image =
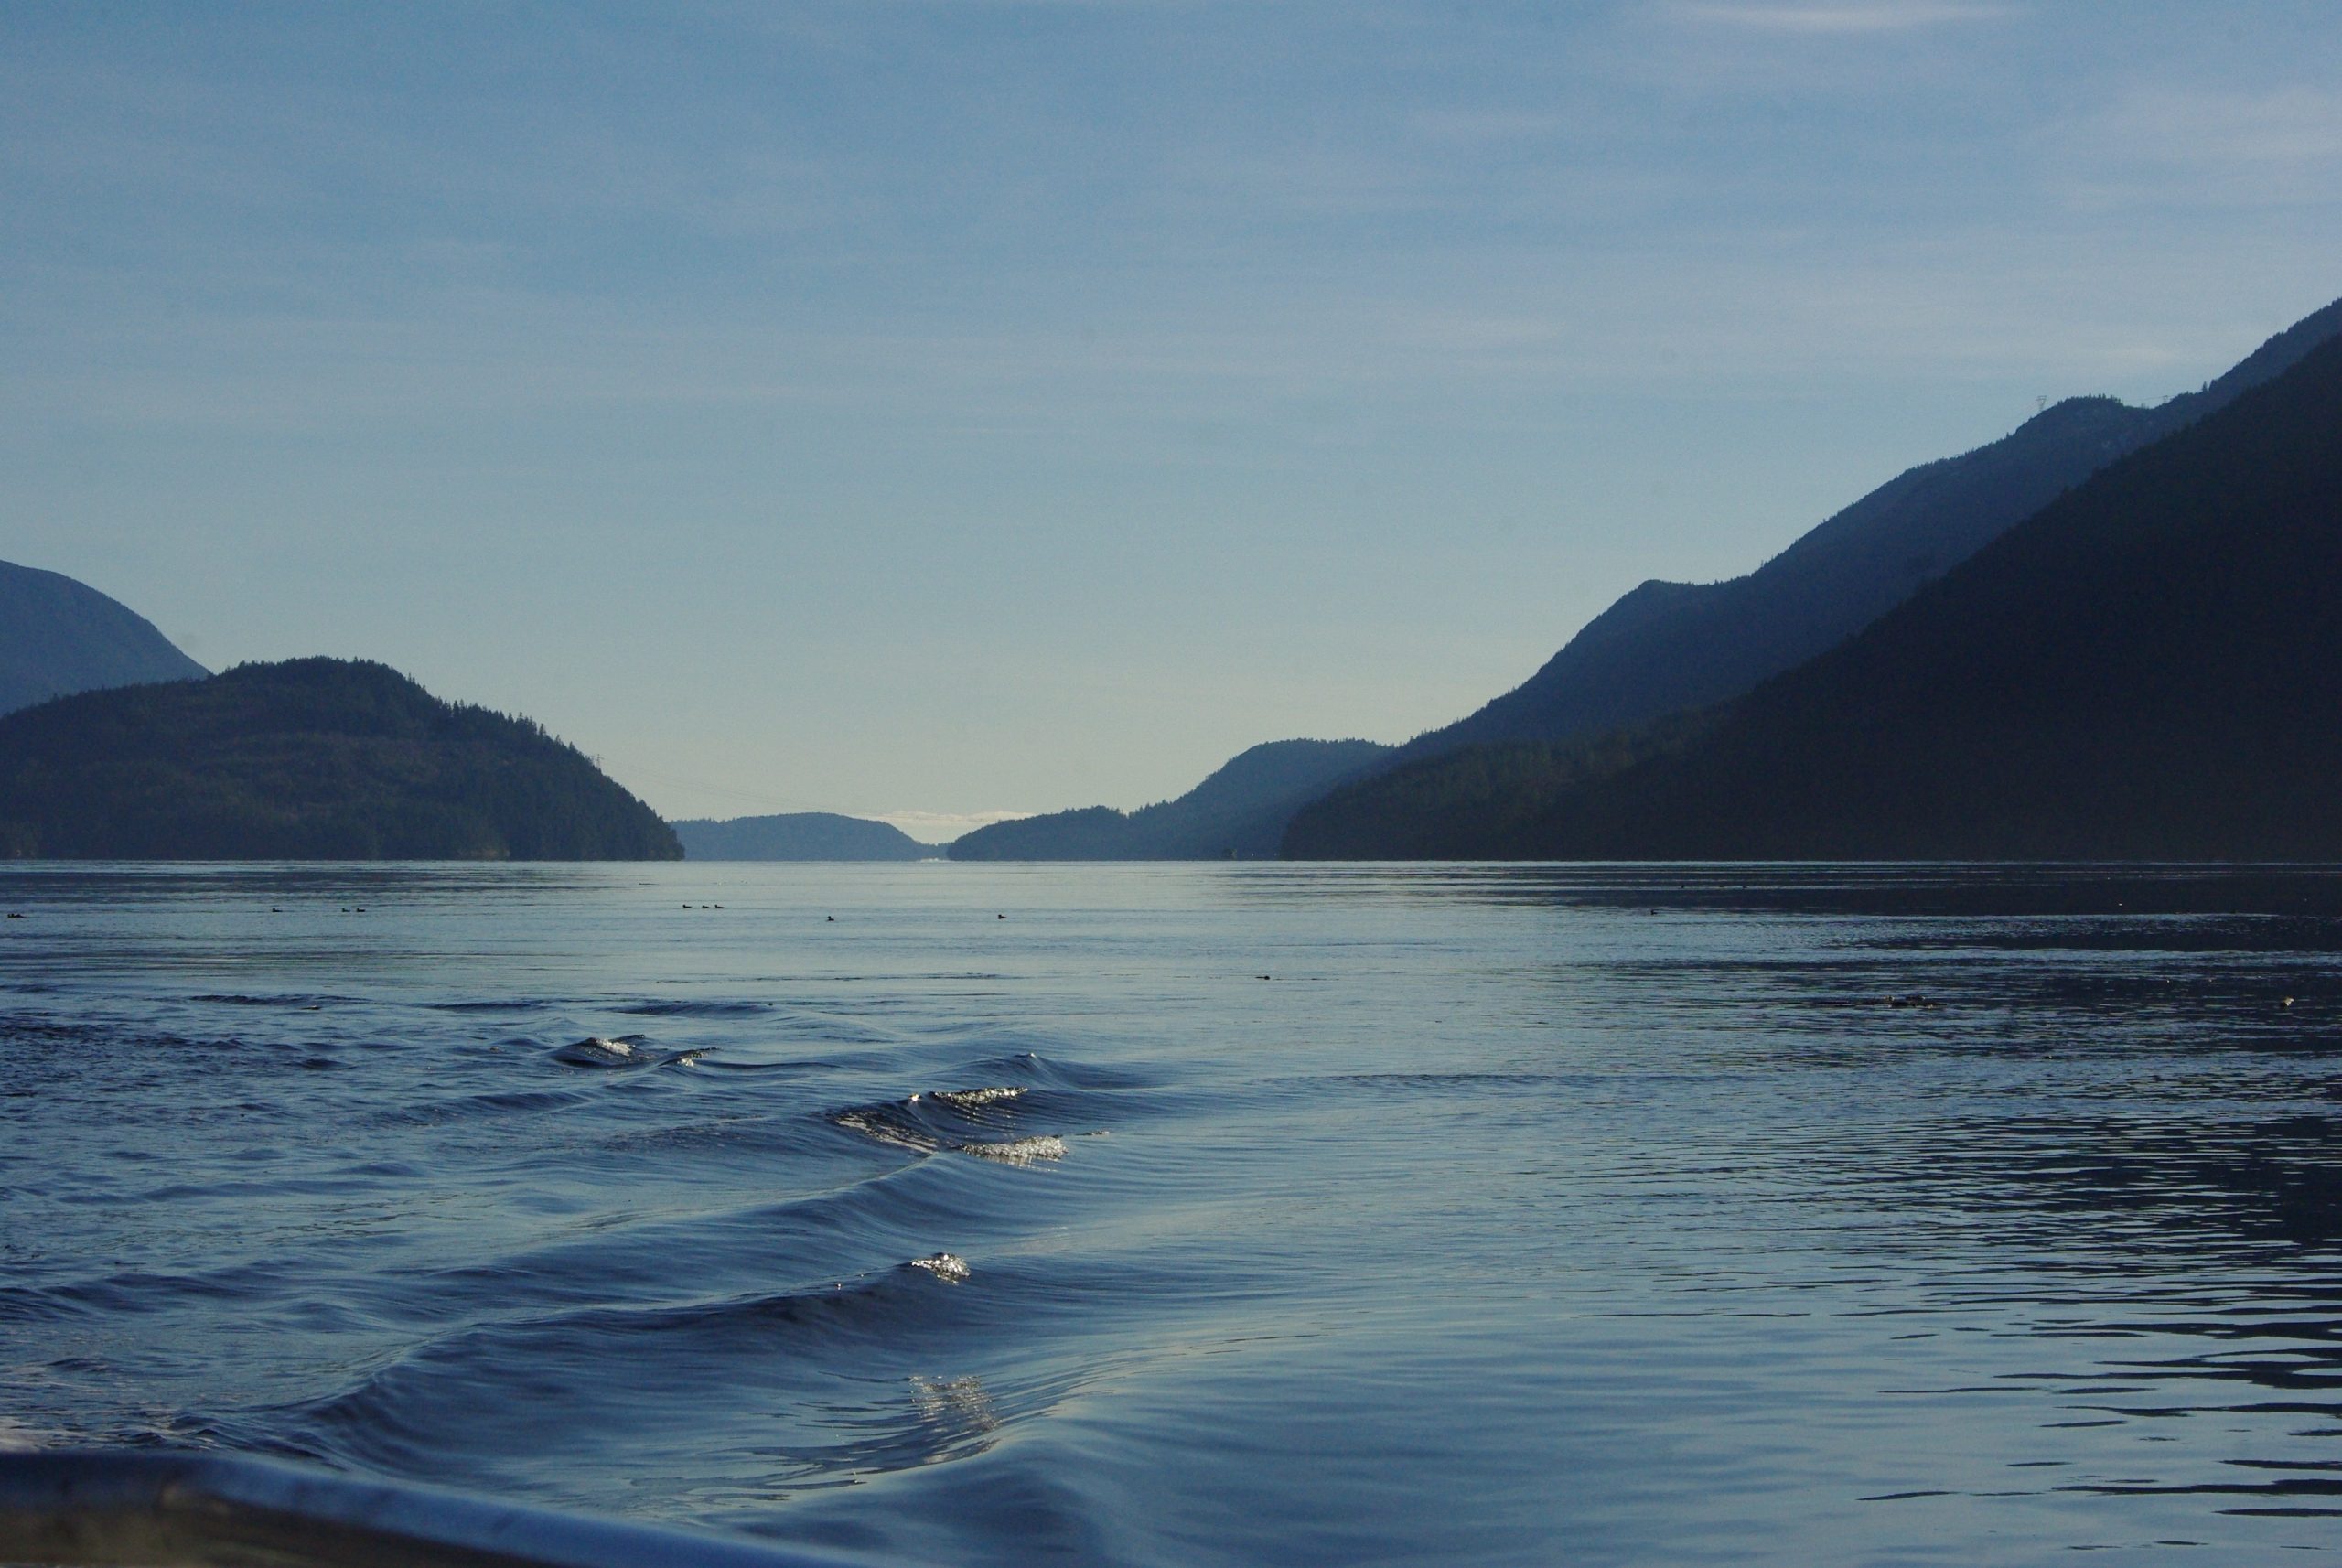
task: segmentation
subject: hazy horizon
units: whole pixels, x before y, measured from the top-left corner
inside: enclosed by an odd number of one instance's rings
[[[2,19],[0,332],[12,365],[0,557],[73,575],[125,602],[209,666],[319,652],[383,660],[444,695],[535,716],[671,818],[826,810],[890,821],[929,843],[997,816],[1176,796],[1246,746],[1290,736],[1405,740],[1519,683],[1593,615],[1642,579],[1736,576],[1895,472],[2004,435],[2047,399],[2100,392],[2147,403],[2194,388],[2342,290],[2342,48],[2322,9],[1904,3],[1230,6],[1200,0],[904,0],[892,4],[603,8],[535,25],[468,7],[14,10]]]

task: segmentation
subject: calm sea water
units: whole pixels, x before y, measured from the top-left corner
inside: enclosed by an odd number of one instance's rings
[[[2342,1538],[2342,876],[2069,869],[684,866],[1,868],[0,1035],[0,1442],[224,1446],[582,1509],[876,1550],[936,1563],[2040,1563],[2090,1547],[2118,1561],[2294,1562]]]

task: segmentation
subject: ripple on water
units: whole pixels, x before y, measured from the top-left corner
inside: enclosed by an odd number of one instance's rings
[[[0,869],[46,911],[0,945],[0,1440],[220,1444],[583,1507],[743,1526],[908,1561],[2022,1563],[2184,1540],[2208,1563],[2271,1563],[2332,1548],[2342,1448],[2342,877],[2025,868],[1297,867],[1040,868]],[[278,889],[416,912],[324,946],[296,922],[220,922],[220,904]],[[684,875],[754,881],[722,923],[643,921]],[[2232,901],[2266,882],[2288,901],[2276,919]]]

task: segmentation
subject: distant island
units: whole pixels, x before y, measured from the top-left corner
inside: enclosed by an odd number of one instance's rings
[[[682,820],[671,824],[687,858],[695,861],[912,861],[942,855],[944,847],[920,843],[886,822],[826,812],[800,812],[716,820]]]
[[[209,671],[177,648],[149,622],[103,593],[59,574],[0,561],[0,714],[81,691],[204,678]]]
[[[0,856],[15,858],[676,860],[682,849],[667,825],[580,753],[528,720],[437,700],[407,677],[378,663],[318,658],[241,666],[215,677],[78,693],[0,717]]]
[[[2342,342],[2329,341],[2221,409],[2119,460],[2004,533],[1849,640],[1728,703],[1588,739],[1477,747],[1422,761],[1335,792],[1295,815],[1285,853],[1309,858],[2342,860]]]
[[[947,854],[954,860],[1101,860],[1268,857],[1277,854],[1287,822],[1297,808],[1380,762],[1392,748],[1365,740],[1292,740],[1258,745],[1232,758],[1182,797],[1129,812],[1101,806],[997,822],[974,831],[950,844]]]

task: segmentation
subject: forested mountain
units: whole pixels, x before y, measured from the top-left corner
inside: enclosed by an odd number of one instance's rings
[[[1615,736],[1593,746],[1500,747],[1439,759],[1338,793],[1298,815],[1285,842],[1294,855],[1606,858],[1818,858],[2342,859],[2342,344],[2326,343],[2264,387],[2111,467],[2018,525],[1849,641],[1720,709]]]
[[[1182,797],[1127,813],[1103,806],[994,823],[968,833],[947,847],[954,860],[1186,859],[1275,855],[1287,821],[1297,807],[1387,756],[1392,748],[1370,741],[1292,740],[1258,745],[1234,757]]]
[[[311,659],[241,666],[211,679],[94,691],[60,698],[0,718],[0,854],[12,857],[215,859],[677,859],[682,853],[672,832],[643,804],[533,722],[436,700],[413,681],[378,663]]]
[[[941,846],[922,843],[888,823],[833,813],[810,812],[776,814],[724,820],[683,820],[671,823],[688,859],[754,861],[911,861],[940,855]]]
[[[209,672],[174,646],[150,623],[118,602],[76,580],[56,573],[0,562],[0,714],[74,692],[134,684],[203,678]]]
[[[2208,386],[2151,409],[2129,406],[2111,398],[2074,398],[2054,405],[2003,439],[1967,454],[1911,469],[1837,513],[1749,575],[1707,585],[1647,581],[1591,622],[1528,682],[1461,721],[1417,738],[1394,760],[1405,761],[1488,741],[1566,741],[1731,698],[1842,641],[2014,525],[2115,459],[2199,420],[2275,376],[2342,331],[2342,301],[2296,323]]]

